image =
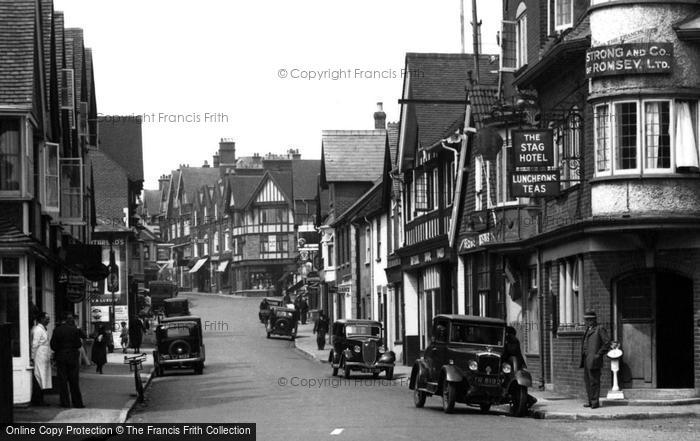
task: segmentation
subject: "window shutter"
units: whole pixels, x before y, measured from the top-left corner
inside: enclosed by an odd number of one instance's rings
[[[502,20],[501,36],[500,43],[501,49],[500,64],[501,62],[500,70],[503,71],[511,72],[515,71],[517,67],[516,50],[516,35],[517,21]]]

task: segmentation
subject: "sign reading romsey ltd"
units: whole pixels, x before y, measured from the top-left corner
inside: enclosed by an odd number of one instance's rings
[[[513,172],[511,175],[511,191],[513,197],[538,197],[555,196],[559,195],[560,187],[560,175],[557,170],[552,172]]]
[[[551,166],[555,165],[554,164],[553,134],[552,130],[520,130],[512,132],[513,144],[513,167],[528,167]]]
[[[629,43],[595,47],[588,50],[586,54],[586,74],[588,78],[617,75],[642,74],[660,74],[671,73],[673,66],[673,43],[657,43],[651,42],[649,43]]]

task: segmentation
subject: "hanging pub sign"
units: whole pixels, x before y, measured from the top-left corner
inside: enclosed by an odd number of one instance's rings
[[[553,134],[552,130],[520,130],[512,132],[513,148],[513,167],[529,167],[554,166],[554,161]]]
[[[156,259],[157,263],[167,263],[170,259],[171,250],[174,244],[156,244]]]
[[[511,175],[511,192],[514,197],[546,197],[559,195],[560,187],[560,175],[557,170],[552,172],[513,172]]]
[[[664,74],[672,72],[674,61],[672,43],[647,42],[649,43],[629,43],[594,47],[587,51],[585,64],[586,76],[590,78],[618,75],[641,74]]]

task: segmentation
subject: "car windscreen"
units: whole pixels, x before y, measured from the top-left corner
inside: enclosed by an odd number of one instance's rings
[[[373,336],[379,337],[381,332],[381,328],[377,326],[365,325],[346,325],[346,335]]]
[[[179,322],[173,323],[161,324],[157,330],[158,337],[162,338],[185,337],[189,336],[193,334],[197,324],[194,322]]]
[[[277,317],[292,317],[294,313],[291,311],[285,310],[281,310],[277,309],[276,311],[275,309],[274,315]]]
[[[453,322],[450,337],[450,341],[456,343],[462,343],[481,344],[493,346],[502,346],[504,341],[504,328],[499,326],[494,326],[479,324]]]

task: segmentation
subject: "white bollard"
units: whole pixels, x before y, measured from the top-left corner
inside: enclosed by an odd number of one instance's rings
[[[611,360],[611,368],[613,380],[613,384],[612,389],[608,391],[607,398],[609,400],[621,400],[625,398],[623,391],[619,388],[618,375],[620,362],[623,352],[619,347],[619,343],[615,343],[610,351],[608,351],[607,355]]]

